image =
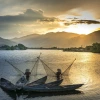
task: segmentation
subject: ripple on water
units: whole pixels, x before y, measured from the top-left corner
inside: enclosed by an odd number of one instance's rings
[[[13,76],[17,74],[14,70],[9,64],[5,62],[5,59],[11,62],[16,66],[22,70],[24,72],[27,67],[32,68],[32,67],[34,63],[30,62],[25,63],[25,61],[33,61],[37,60],[35,59],[40,53],[40,52],[42,53],[41,58],[42,59],[46,62],[51,69],[56,72],[57,69],[60,68],[62,69],[62,72],[70,65],[72,61],[76,58],[76,60],[72,66],[69,73],[69,77],[71,84],[75,84],[82,83],[86,84],[79,90],[86,92],[95,90],[96,92],[100,86],[100,79],[99,81],[100,73],[100,54],[91,53],[85,52],[63,52],[59,50],[27,50],[19,51],[16,50],[12,51],[0,51],[0,76],[1,76],[10,80],[12,77],[10,76]],[[0,100],[13,100],[7,94],[0,89]],[[64,84],[69,84],[68,80],[66,78],[63,83]],[[15,78],[16,78],[17,81],[17,77],[13,77],[15,81]]]

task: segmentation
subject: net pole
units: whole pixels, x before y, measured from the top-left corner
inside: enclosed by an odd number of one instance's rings
[[[31,74],[33,70],[36,65],[39,61],[40,57],[42,53],[41,52],[38,58],[37,56],[37,60],[34,65],[32,69],[31,70]]]
[[[14,69],[19,71],[20,72],[24,75],[24,72],[23,72],[16,67],[11,63],[9,61],[5,60],[5,61],[11,65]]]
[[[56,75],[56,73],[51,69],[50,68],[45,62],[42,62],[44,61],[40,59],[41,62],[49,69]]]
[[[76,58],[74,60],[69,66],[62,74],[63,76],[65,72],[69,69],[70,69],[74,62],[75,62]]]

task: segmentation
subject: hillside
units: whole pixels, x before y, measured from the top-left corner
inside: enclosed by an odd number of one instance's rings
[[[78,47],[82,45],[83,46],[90,45],[95,42],[100,42],[100,31],[96,31],[88,35],[81,35],[72,33],[64,32],[59,32],[53,33],[53,32],[45,34],[40,35],[38,34],[34,34],[19,38],[15,39],[13,39],[13,41],[24,44],[25,46],[30,47],[56,47],[54,46],[59,47]]]
[[[66,46],[66,42],[71,38],[79,36],[77,35],[79,34],[70,33],[70,34],[66,32],[60,32],[54,33],[52,32],[50,33],[39,35],[34,34],[36,35],[32,34],[34,35],[30,35],[23,37],[15,39],[11,39],[16,42],[21,43],[28,47],[51,47],[55,46],[60,47],[65,47]]]
[[[68,41],[73,44],[70,44],[74,46],[75,45],[77,47],[82,45],[83,46],[91,45],[92,44],[97,42],[100,43],[100,31],[96,31],[92,33],[84,36],[80,36],[70,39],[70,41]],[[76,41],[77,42],[75,42],[75,41]],[[71,42],[71,41],[72,41],[72,42]],[[74,42],[73,42],[73,41],[74,41]]]
[[[7,39],[4,39],[0,37],[0,46],[6,45],[10,46],[18,44],[17,43]]]

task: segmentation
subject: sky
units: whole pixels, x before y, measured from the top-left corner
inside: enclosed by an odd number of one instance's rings
[[[45,34],[49,32],[62,32],[62,31],[75,33],[82,34],[88,34],[94,31],[99,30],[100,30],[100,0],[0,0],[0,37],[7,38],[21,37],[24,36],[31,34]]]

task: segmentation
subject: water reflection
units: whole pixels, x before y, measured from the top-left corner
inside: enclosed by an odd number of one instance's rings
[[[98,80],[100,76],[100,66],[99,68],[100,64],[100,54],[88,53],[80,53],[80,56],[77,52],[76,56],[77,54],[77,58],[76,62],[75,62],[73,67],[71,68],[69,76],[71,81],[74,85],[74,83],[78,84],[76,83],[81,83],[86,84],[80,89],[85,90],[94,89],[100,86],[100,80]]]
[[[10,97],[14,100],[17,100],[17,96],[15,92],[14,91],[10,91],[3,88],[1,88],[3,92],[4,92]],[[1,97],[1,99],[2,99],[2,98]]]
[[[71,82],[71,84],[76,84],[81,83],[86,84],[80,89],[83,91],[94,89],[98,89],[100,86],[100,79],[99,81],[100,75],[100,54],[91,53],[85,52],[63,52],[59,50],[27,50],[23,51],[0,51],[0,65],[3,65],[1,66],[0,67],[0,76],[4,77],[4,78],[8,79],[13,78],[10,75],[10,74],[14,76],[14,70],[12,70],[12,67],[3,61],[6,59],[14,64],[24,72],[27,67],[32,68],[34,62],[32,63],[28,62],[23,64],[22,62],[24,62],[28,60],[31,61],[39,55],[40,53],[40,52],[44,55],[41,55],[41,59],[43,59],[48,65],[52,70],[56,72],[57,69],[60,68],[62,69],[62,72],[70,65],[72,61],[76,58],[76,60],[72,67],[71,68],[69,74],[69,78]],[[69,84],[68,79],[68,78],[65,78],[63,84]],[[1,91],[0,94],[1,95],[2,95]]]
[[[14,100],[19,100],[20,97],[21,100],[30,99],[28,98],[42,97],[47,97],[51,96],[49,97],[54,96],[60,96],[69,95],[73,95],[78,94],[76,95],[82,94],[84,93],[78,90],[69,91],[63,92],[57,92],[45,93],[41,93],[31,92],[27,92],[19,91],[21,92],[17,91],[19,92],[9,91],[3,88],[1,88],[6,94]]]

